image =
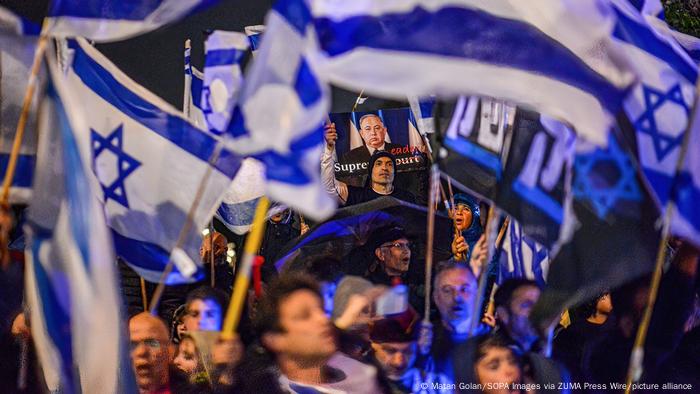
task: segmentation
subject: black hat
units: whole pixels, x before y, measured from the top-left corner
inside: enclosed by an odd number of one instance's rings
[[[391,159],[393,164],[394,169],[394,173],[396,173],[396,159],[394,155],[387,151],[379,150],[375,150],[375,151],[370,158],[368,169],[368,175],[365,183],[365,187],[369,187],[371,185],[372,175],[372,170],[374,166],[376,160],[382,157],[387,157]]]
[[[373,254],[375,249],[388,242],[395,241],[402,238],[408,238],[406,233],[404,229],[398,226],[391,227],[384,227],[374,230],[368,240],[366,244]]]

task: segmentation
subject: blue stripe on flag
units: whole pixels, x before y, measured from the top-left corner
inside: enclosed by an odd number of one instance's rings
[[[559,203],[554,200],[540,189],[536,188],[530,188],[528,187],[518,180],[513,183],[513,190],[522,196],[526,201],[539,208],[547,215],[558,223],[561,224],[563,220],[563,209]]]
[[[259,198],[235,204],[222,203],[220,207],[216,210],[218,215],[224,223],[230,226],[244,226],[251,225],[253,221],[255,209],[259,200]]]
[[[678,214],[683,217],[693,227],[694,231],[697,235],[700,235],[700,191],[693,181],[693,176],[686,171],[683,171],[678,175],[674,200],[677,206]]]
[[[159,7],[164,0],[117,1],[113,0],[83,0],[79,1],[71,0],[52,0],[50,9],[49,16],[64,16],[84,18],[93,18],[117,20],[143,20]]]
[[[318,81],[312,72],[306,60],[302,59],[300,63],[295,85],[294,87],[301,101],[306,108],[323,97],[322,96],[322,92]]]
[[[435,12],[429,12],[419,6],[407,13],[372,16],[354,16],[341,21],[319,18],[314,20],[321,47],[333,57],[353,50],[359,47],[453,57],[525,70],[547,76],[578,88],[595,96],[608,111],[615,114],[626,91],[617,88],[585,64],[572,52],[531,25],[523,22],[499,17],[477,10],[458,7],[444,7]]]
[[[191,82],[190,87],[192,103],[194,104],[194,106],[201,109],[202,107],[201,102],[201,98],[202,94],[201,94],[203,87],[203,80],[193,73],[191,73]]]
[[[615,7],[614,8],[618,17],[613,34],[617,38],[640,48],[667,64],[693,84],[697,79],[698,73],[696,68],[686,62],[669,44],[658,37],[650,30],[648,26],[641,24],[632,19]]]
[[[248,38],[249,36],[250,45],[252,50],[255,51],[259,49],[261,38],[262,40],[262,33],[258,33],[258,34],[249,35]]]
[[[461,155],[473,160],[483,167],[495,173],[497,178],[500,179],[502,170],[499,157],[475,144],[463,139],[457,139],[449,138],[444,141],[445,146]]]
[[[205,67],[227,66],[238,63],[243,56],[245,52],[240,50],[234,49],[221,49],[219,50],[210,50],[206,52],[205,61]]]
[[[26,155],[20,154],[18,158],[16,170],[13,180],[12,186],[17,187],[31,187],[32,183],[36,160],[36,155]],[[10,154],[0,154],[0,173],[5,173],[9,160]]]
[[[154,105],[133,92],[118,81],[104,68],[82,50],[78,44],[71,41],[71,46],[75,51],[73,66],[75,72],[87,86],[106,101],[128,116],[137,121],[185,151],[205,162],[210,159],[216,144],[215,139],[207,133],[203,133],[183,118],[166,113]],[[225,149],[214,167],[230,178],[234,176],[238,168],[239,158]]]
[[[288,23],[298,31],[301,36],[304,36],[306,27],[311,20],[311,15],[307,6],[303,0],[278,0],[274,5],[273,9],[278,12],[281,16],[285,18]]]

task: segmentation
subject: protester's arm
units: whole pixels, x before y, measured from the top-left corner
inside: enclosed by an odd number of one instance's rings
[[[335,177],[334,166],[336,162],[335,145],[337,138],[337,134],[334,123],[324,125],[324,139],[325,137],[324,151],[321,160],[321,176],[324,187],[329,194],[337,195],[340,200],[343,204],[347,201],[348,193],[347,185],[343,182],[337,181]]]

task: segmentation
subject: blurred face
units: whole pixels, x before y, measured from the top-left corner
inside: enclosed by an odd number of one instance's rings
[[[336,291],[337,285],[333,282],[325,281],[321,283],[321,293],[323,298],[323,302],[324,310],[327,316],[331,315],[333,308],[333,301],[334,295]]]
[[[532,326],[529,320],[529,315],[534,305],[540,297],[540,290],[534,286],[521,286],[513,292],[509,310],[505,313],[499,313],[499,316],[505,325],[509,333],[514,339],[523,338],[535,338],[538,336],[535,330]]]
[[[130,353],[137,383],[141,392],[155,391],[167,385],[169,380],[168,367],[169,363],[168,334],[165,325],[158,319],[146,313],[142,313],[133,317],[129,322],[130,344]]]
[[[413,366],[416,358],[416,351],[417,347],[416,342],[408,342],[404,343],[372,343],[371,345],[374,351],[375,358],[388,378],[392,380],[399,380],[407,370]]]
[[[385,271],[390,276],[399,276],[408,271],[411,257],[410,243],[407,239],[403,238],[382,245],[374,251],[380,261],[381,261]]]
[[[597,312],[603,314],[607,315],[611,313],[613,309],[611,298],[609,293],[606,293],[603,297],[599,299],[596,306]]]
[[[487,351],[485,355],[476,362],[475,368],[478,381],[482,386],[489,389],[484,389],[484,393],[512,393],[504,384],[510,385],[519,381],[521,374],[520,369],[514,356],[511,350],[507,348],[497,347],[490,347]]]
[[[183,318],[183,322],[187,331],[218,331],[221,329],[222,319],[222,312],[221,308],[214,300],[208,299],[196,299],[187,306],[187,311]]]
[[[279,304],[279,318],[283,333],[269,333],[264,335],[263,340],[267,347],[277,354],[302,362],[325,362],[336,350],[336,344],[335,333],[329,320],[324,312],[322,301],[316,294],[309,290],[299,290],[292,293]]]
[[[467,205],[461,204],[457,204],[454,213],[454,219],[456,224],[459,231],[463,231],[471,226],[473,218],[473,214],[471,209]]]
[[[372,170],[372,179],[373,183],[384,185],[388,185],[393,183],[394,177],[394,167],[393,162],[390,158],[386,157],[379,157],[374,163]]]
[[[464,268],[454,268],[441,273],[437,279],[434,294],[434,301],[440,313],[442,321],[452,326],[467,324],[470,322],[471,314],[471,306],[472,300],[477,291],[477,283],[470,271]]]
[[[387,130],[384,126],[380,118],[376,116],[368,116],[362,120],[360,126],[361,130],[360,131],[362,138],[367,146],[376,149],[380,148],[384,143]]]
[[[188,375],[192,375],[199,371],[199,359],[194,341],[190,338],[185,338],[180,342],[177,354],[172,363],[180,370],[184,372]]]
[[[214,231],[213,236],[213,242],[212,239],[212,235],[210,234],[204,237],[201,244],[200,249],[200,256],[203,262],[207,263],[210,262],[211,256],[212,245],[213,243],[214,257],[222,256],[226,253],[227,247],[227,241],[223,234]]]

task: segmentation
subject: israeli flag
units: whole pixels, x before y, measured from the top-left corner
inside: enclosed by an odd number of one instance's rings
[[[21,112],[37,41],[37,37],[18,36],[13,32],[5,33],[0,26],[0,176],[4,176],[8,165]],[[11,204],[27,204],[31,199],[32,181],[35,168],[37,141],[36,117],[39,98],[39,92],[43,89],[36,89],[31,105],[23,139],[20,148],[15,174],[12,181],[9,198]],[[40,86],[44,82],[45,74],[41,72],[38,82]]]
[[[25,229],[28,241],[26,253],[26,294],[31,313],[32,336],[49,392],[117,393],[134,391],[119,385],[125,383],[118,375],[130,367],[125,341],[122,335],[124,331],[112,238],[106,224],[102,206],[96,198],[90,178],[90,164],[80,155],[78,131],[65,115],[68,108],[81,107],[86,103],[73,101],[77,96],[61,94],[68,99],[62,103],[52,86],[42,108],[39,160],[34,185],[35,191]],[[56,86],[59,92],[64,93],[67,87]]]
[[[201,101],[204,77],[202,72],[191,64],[191,51],[190,40],[186,40],[184,56],[185,64],[184,68],[185,84],[183,102],[183,111],[187,119],[188,119],[200,129],[207,129],[206,122],[202,108],[202,103]]]
[[[666,23],[664,13],[663,6],[660,0],[638,0],[632,2],[649,24],[664,34],[671,36],[676,40],[696,63],[700,63],[700,38],[695,37],[675,30]]]
[[[247,36],[241,33],[216,30],[206,40],[205,49],[204,81],[201,92],[201,108],[209,131],[218,135],[223,134],[229,122],[235,99],[242,83],[241,61],[249,46]]]
[[[71,121],[83,120],[82,126],[74,128],[82,154],[91,164],[91,180],[98,190],[114,239],[116,252],[147,280],[158,281],[167,263],[172,259],[176,268],[167,280],[168,284],[194,280],[198,276],[201,266],[198,252],[201,242],[200,230],[208,223],[239,166],[239,158],[224,150],[214,162],[219,142],[217,138],[191,124],[181,113],[130,79],[83,39],[70,42],[74,52],[73,61],[66,74],[67,91],[80,105],[68,107]],[[209,160],[213,161],[211,174],[201,195],[197,195],[199,185],[210,167]],[[188,214],[196,201],[196,208],[188,222]]]
[[[335,203],[322,187],[320,179],[320,161],[323,139],[323,124],[327,118],[329,103],[328,87],[319,80],[306,55],[314,43],[310,15],[302,0],[282,0],[277,2],[267,18],[265,38],[244,83],[227,132],[230,149],[242,156],[254,157],[265,165],[267,184],[266,195],[299,211],[306,216],[318,220],[328,217],[335,210]]]
[[[66,0],[51,0],[47,20],[48,34],[58,37],[83,37],[99,42],[119,41],[154,30],[167,24],[175,22],[206,7],[216,4],[219,0],[160,0],[140,1],[102,0],[84,0],[80,1]]]
[[[624,109],[636,132],[639,160],[646,180],[658,205],[663,208],[672,196],[675,181],[680,183],[676,202],[679,211],[673,220],[671,230],[675,234],[688,236],[700,245],[700,215],[695,207],[700,191],[697,173],[700,167],[690,167],[698,145],[689,145],[687,163],[681,174],[676,174],[676,167],[695,98],[695,86],[698,76],[697,66],[672,37],[653,27],[640,13],[625,0],[613,0],[615,12],[618,16],[613,37],[631,60],[640,79],[630,92],[624,103]]]
[[[524,234],[522,228],[517,221],[511,218],[506,231],[500,259],[498,282],[499,284],[510,278],[525,278],[534,280],[541,286],[545,286],[550,261],[548,249]]]
[[[260,47],[261,42],[263,34],[265,30],[265,25],[255,25],[251,26],[246,26],[244,29],[245,34],[247,35],[250,42],[250,47],[254,56],[255,56]]]
[[[265,193],[265,168],[263,164],[257,160],[252,158],[246,158],[242,161],[241,166],[232,183],[224,195],[222,203],[216,212],[216,217],[229,229],[235,233],[241,235],[248,232],[253,222],[255,209],[259,200]]]
[[[424,96],[432,94],[447,96],[473,94],[497,98],[531,107],[543,113],[569,122],[586,138],[601,145],[605,144],[607,131],[614,121],[614,114],[619,110],[627,87],[636,78],[627,68],[626,60],[620,59],[610,38],[615,18],[608,4],[600,1],[583,1],[575,0],[522,2],[505,0],[479,1],[470,0],[450,1],[405,0],[387,1],[361,0],[343,2],[327,0],[309,1],[321,52],[312,59],[320,74],[336,85],[350,89],[363,89],[379,96],[403,98],[407,95]]]

